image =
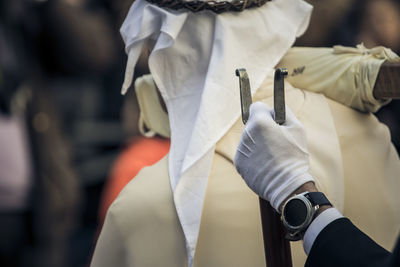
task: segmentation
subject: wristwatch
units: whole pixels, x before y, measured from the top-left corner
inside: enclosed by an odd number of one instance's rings
[[[324,205],[332,205],[322,192],[307,192],[307,191],[300,194],[294,196],[288,199],[284,205],[282,211],[281,219],[288,232],[285,238],[291,241],[296,241],[302,239],[303,236],[308,227],[311,223],[317,210]]]

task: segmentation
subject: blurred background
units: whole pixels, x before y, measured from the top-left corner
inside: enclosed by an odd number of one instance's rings
[[[88,266],[93,248],[107,208],[120,189],[109,195],[110,180],[114,176],[117,163],[128,148],[140,139],[137,124],[139,113],[136,98],[133,90],[123,97],[120,92],[125,69],[126,58],[119,30],[133,0],[0,0],[0,266]],[[310,26],[305,35],[297,40],[296,46],[330,47],[337,44],[353,46],[362,42],[369,48],[382,44],[400,53],[400,0],[307,0],[315,7]],[[400,144],[399,104],[395,100],[376,115],[390,127],[393,141],[398,149]],[[136,76],[146,73],[146,68],[137,68]],[[129,155],[123,159],[126,166],[134,156]],[[122,172],[128,182],[133,176],[128,172]],[[163,146],[163,154],[167,152],[168,146]]]

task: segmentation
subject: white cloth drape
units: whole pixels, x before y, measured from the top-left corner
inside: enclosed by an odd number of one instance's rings
[[[259,87],[269,71],[274,67],[293,44],[296,37],[302,34],[307,28],[312,7],[302,0],[277,0],[269,2],[258,8],[249,9],[239,13],[230,12],[217,15],[208,11],[195,13],[162,9],[143,0],[137,0],[133,4],[120,30],[126,45],[128,60],[122,93],[125,93],[131,84],[135,65],[144,44],[148,44],[152,49],[149,59],[149,68],[167,106],[171,132],[171,147],[169,157],[169,174],[176,208],[186,238],[190,265],[194,255],[198,234],[204,195],[216,142],[224,135],[237,119],[240,114],[239,91],[238,81],[234,74],[236,68],[247,68],[253,92]]]

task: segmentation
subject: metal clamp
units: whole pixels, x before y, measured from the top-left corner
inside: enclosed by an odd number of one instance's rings
[[[274,108],[275,116],[274,118],[275,122],[281,125],[285,122],[286,117],[285,106],[284,82],[284,78],[288,75],[288,72],[286,68],[279,68],[275,70],[274,81]]]
[[[248,76],[246,69],[242,68],[236,70],[236,74],[239,78],[240,88],[240,94],[241,104],[242,118],[243,124],[246,124],[248,120],[249,116],[249,110],[251,103],[252,105],[252,100],[250,84]]]

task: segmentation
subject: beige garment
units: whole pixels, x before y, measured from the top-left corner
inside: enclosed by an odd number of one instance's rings
[[[168,117],[168,113],[164,109],[160,103],[161,98],[158,94],[158,90],[154,82],[153,78],[151,74],[147,74],[140,77],[135,80],[135,91],[140,110],[140,115],[138,123],[138,127],[140,132],[143,136],[149,137],[153,137],[157,134],[163,137],[168,138],[170,137],[170,127],[169,123],[164,123],[169,120]]]
[[[335,46],[332,48],[323,48],[295,47],[291,48],[278,65],[287,68],[289,73],[287,79],[293,86],[317,93],[321,93],[330,98],[345,105],[364,112],[375,112],[382,106],[391,100],[376,100],[373,95],[373,90],[381,65],[385,62],[400,62],[400,57],[388,48],[380,46],[370,49],[365,48],[362,43],[354,47]]]
[[[358,112],[328,99],[321,95],[296,89],[287,84],[286,98],[289,105],[306,128],[310,155],[311,172],[317,181],[317,185],[340,210],[375,240],[388,249],[392,248],[400,226],[400,197],[396,194],[400,184],[398,177],[400,168],[398,156],[390,142],[390,136],[387,127],[379,123],[373,115]],[[174,267],[187,266],[187,260],[184,237],[175,209],[168,174],[167,157],[154,165],[144,169],[126,186],[109,210],[93,258],[91,266],[169,266]],[[237,173],[232,161],[243,127],[239,119],[226,135],[218,143],[207,187],[204,203],[196,254],[194,258],[194,266],[208,267],[265,266],[258,202],[257,196],[250,190]],[[271,104],[272,80],[267,80],[254,98]],[[300,242],[293,244],[294,266],[304,266],[305,256]]]

